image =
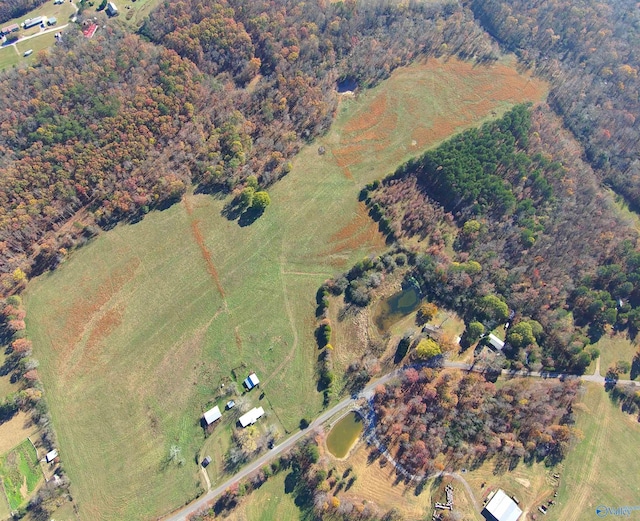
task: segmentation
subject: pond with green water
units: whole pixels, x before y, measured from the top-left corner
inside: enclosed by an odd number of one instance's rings
[[[351,412],[341,419],[331,430],[327,438],[326,443],[328,449],[331,454],[337,458],[341,458],[345,457],[360,435],[363,430],[363,422],[361,416],[355,412]]]
[[[379,331],[382,333],[388,330],[390,326],[418,308],[421,300],[418,291],[414,287],[401,291],[382,301],[378,304],[374,318],[374,322]]]

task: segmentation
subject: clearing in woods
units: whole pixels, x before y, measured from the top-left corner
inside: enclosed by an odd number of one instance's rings
[[[303,150],[293,162],[293,170],[270,190],[272,204],[257,222],[245,228],[220,216],[225,201],[202,195],[188,195],[185,202],[162,212],[153,212],[138,224],[117,226],[78,251],[58,269],[31,282],[24,296],[28,312],[27,320],[65,466],[83,520],[150,519],[180,505],[201,493],[199,471],[193,461],[204,440],[198,418],[234,367],[257,371],[269,405],[264,423],[293,433],[302,417],[316,417],[322,405],[315,383],[315,292],[321,283],[367,255],[384,251],[385,243],[372,222],[364,217],[356,196],[363,184],[386,176],[401,162],[459,131],[499,114],[518,101],[541,99],[546,86],[506,65],[476,66],[453,59],[446,61],[430,60],[395,72],[389,80],[354,99],[344,100],[330,132]],[[169,447],[179,445],[187,465],[168,462]],[[318,156],[319,145],[325,146],[328,153]]]

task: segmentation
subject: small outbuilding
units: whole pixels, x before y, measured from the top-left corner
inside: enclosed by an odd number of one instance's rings
[[[205,468],[211,463],[212,459],[210,456],[206,456],[203,460],[201,464],[203,468]]]
[[[488,335],[488,340],[489,344],[497,350],[500,351],[504,348],[505,342],[498,338],[498,337],[491,333],[491,334]]]
[[[19,31],[19,25],[14,23],[5,27],[0,31],[3,35],[7,35],[14,32]]]
[[[487,521],[517,521],[522,514],[522,510],[518,506],[503,490],[498,489],[486,505],[482,512],[482,514]]]
[[[246,390],[250,390],[259,385],[259,380],[255,373],[251,373],[244,381],[244,386],[248,389]]]
[[[264,415],[264,410],[261,406],[257,408],[254,408],[239,418],[239,422],[243,428],[256,423],[257,420]]]
[[[52,462],[58,457],[58,453],[57,449],[54,449],[52,450],[46,454],[45,459],[47,463],[51,463]]]
[[[47,20],[47,24],[48,26],[52,26],[56,24],[57,23],[57,19],[54,17],[49,17]]]
[[[231,400],[227,402],[226,407],[227,410],[234,408],[236,404],[235,405],[235,401]]]
[[[207,426],[210,425],[216,421],[221,418],[222,415],[220,410],[218,406],[216,406],[204,413],[203,417]]]
[[[118,12],[118,8],[116,6],[113,2],[109,2],[107,3],[106,12],[109,17],[117,16]]]

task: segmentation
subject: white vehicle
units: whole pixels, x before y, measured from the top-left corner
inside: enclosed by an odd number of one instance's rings
[[[34,50],[30,49],[26,51],[25,51],[23,55],[25,57],[26,57],[32,54]]]

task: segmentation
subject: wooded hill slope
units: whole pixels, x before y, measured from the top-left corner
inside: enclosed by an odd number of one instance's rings
[[[33,67],[12,71],[0,78],[0,289],[4,294],[20,289],[28,277],[55,266],[70,249],[94,233],[93,223],[107,227],[123,219],[137,219],[151,208],[164,206],[179,198],[190,183],[197,183],[200,190],[231,190],[253,175],[263,189],[290,171],[289,160],[304,142],[326,130],[332,121],[337,101],[336,80],[345,76],[368,86],[388,76],[391,70],[418,57],[443,53],[493,60],[495,47],[466,11],[446,3],[413,4],[403,7],[385,3],[376,5],[330,4],[317,0],[301,4],[284,0],[269,2],[219,1],[203,3],[190,0],[163,4],[150,17],[141,31],[156,44],[120,31],[114,21],[89,41],[81,36],[79,29],[71,25],[56,48]]]

